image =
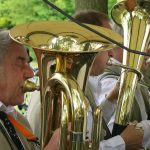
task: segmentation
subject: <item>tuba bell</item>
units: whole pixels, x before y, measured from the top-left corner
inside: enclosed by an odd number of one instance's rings
[[[90,104],[84,93],[85,92],[86,84],[90,68],[95,56],[98,52],[107,50],[111,49],[116,46],[103,38],[86,29],[81,27],[73,22],[57,21],[50,22],[49,21],[45,21],[41,22],[35,22],[29,23],[22,25],[17,26],[10,30],[10,35],[15,41],[33,48],[35,52],[38,62],[40,81],[41,103],[41,116],[42,120],[41,135],[41,150],[47,144],[52,135],[54,130],[60,127],[61,129],[61,134],[59,150],[66,150],[68,144],[66,143],[67,139],[67,128],[70,121],[71,123],[71,129],[70,138],[69,149],[76,150],[86,150],[90,149],[97,150],[99,147],[100,136],[101,132],[102,112],[100,107],[96,107],[93,111],[93,123],[92,127],[91,140],[87,138],[88,131],[87,130],[87,120],[88,112]],[[116,33],[112,32],[111,30],[100,27],[97,27],[93,25],[87,25],[95,30],[104,34],[109,37],[114,37],[118,42],[122,41],[121,37]],[[33,89],[29,86],[24,87],[24,91],[27,91]]]
[[[124,46],[125,46],[130,49],[134,50],[135,53],[132,53],[126,50],[123,51],[123,65],[128,67],[127,68],[123,68],[122,71],[120,79],[120,87],[117,105],[114,128],[113,129],[113,135],[117,135],[121,133],[131,120],[132,115],[131,110],[133,109],[137,109],[133,107],[134,101],[134,95],[137,84],[140,80],[142,76],[141,71],[141,69],[144,57],[143,55],[136,54],[136,52],[147,52],[148,47],[150,40],[150,9],[150,1],[148,0],[142,0],[144,1],[137,0],[132,3],[132,5],[128,5],[129,1],[122,1],[116,4],[113,8],[111,13],[112,17],[116,24],[122,26],[124,33]],[[150,102],[148,102],[148,106],[145,106],[150,108]]]

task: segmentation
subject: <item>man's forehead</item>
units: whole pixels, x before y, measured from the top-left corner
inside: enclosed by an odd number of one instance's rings
[[[11,44],[10,44],[8,53],[10,53],[12,55],[20,56],[20,55],[24,57],[28,57],[27,51],[25,47],[22,45],[17,43],[13,43]]]

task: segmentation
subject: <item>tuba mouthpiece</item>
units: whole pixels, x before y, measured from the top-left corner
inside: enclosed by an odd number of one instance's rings
[[[23,86],[23,90],[24,94],[26,92],[32,92],[36,90],[38,90],[39,92],[40,88],[40,87],[33,82],[29,80],[25,80]]]

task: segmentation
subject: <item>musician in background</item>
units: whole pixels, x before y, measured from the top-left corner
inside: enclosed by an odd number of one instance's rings
[[[107,124],[110,130],[111,131],[112,131],[115,117],[115,113],[117,100],[119,89],[119,87],[118,80],[121,73],[121,69],[120,67],[112,66],[107,66],[104,73],[97,77],[97,81],[96,85],[91,77],[89,81],[91,90],[93,94],[95,101],[97,105],[101,105],[103,107],[104,117]],[[150,147],[150,121],[148,120],[148,116],[150,109],[149,107],[145,107],[145,106],[149,106],[149,102],[150,98],[149,96],[148,87],[143,86],[139,84],[138,83],[137,89],[136,87],[134,106],[135,109],[132,109],[132,114],[131,121],[137,120],[135,121],[140,122],[140,123],[136,125],[142,127],[144,131],[144,135],[143,146],[146,147]],[[112,62],[116,64],[120,64],[122,62],[123,50],[120,48],[115,48],[117,49],[113,49],[112,58]],[[115,24],[113,27],[115,31],[120,32],[118,33],[122,34],[122,30],[118,27]],[[143,68],[143,72],[146,67],[146,63],[147,57],[145,57],[142,68]],[[108,111],[108,107],[109,105],[109,109]],[[144,120],[141,122],[139,121]]]
[[[12,40],[9,35],[9,31],[7,30],[0,30],[0,144],[0,149],[3,150],[9,150],[13,149],[24,150],[32,150],[39,149],[37,146],[38,142],[36,138],[32,133],[31,128],[26,118],[14,109],[14,106],[19,105],[21,105],[24,101],[23,83],[25,80],[33,77],[33,73],[28,63],[29,59],[27,52],[23,45],[17,43]],[[57,129],[51,140],[47,145],[44,150],[56,150],[58,149],[59,137],[60,133]],[[26,135],[31,135],[29,136]]]
[[[129,125],[126,129],[121,135],[111,138],[108,140],[102,140],[100,143],[100,150],[124,150],[125,148],[128,149],[132,150],[134,149],[138,149],[141,147],[142,143],[143,136],[143,132],[134,128],[136,127],[133,125]],[[75,18],[80,21],[84,23],[87,23],[105,27],[110,28],[108,17],[102,13],[96,11],[90,10],[91,11],[86,11],[80,12],[74,15]],[[32,105],[29,105],[29,110],[27,113],[28,118],[30,118],[29,122],[32,122],[33,126],[32,125],[34,132],[38,135],[40,135],[39,130],[40,132],[39,126],[40,128],[40,95],[37,95],[37,93],[34,93],[33,97],[35,98],[36,96],[36,99],[31,99],[32,103]],[[107,52],[102,52],[97,55],[94,61],[93,65],[91,69],[91,76],[95,76],[95,77],[103,72],[106,66],[106,62],[108,61],[109,57],[109,55],[113,55],[111,51],[105,51]],[[91,124],[91,122],[88,123]],[[38,108],[37,106],[38,104]],[[31,108],[32,106],[32,110]],[[33,112],[34,110],[34,114]]]

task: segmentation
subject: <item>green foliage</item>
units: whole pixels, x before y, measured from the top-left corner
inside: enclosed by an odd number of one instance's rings
[[[41,20],[62,20],[66,19],[65,16],[64,16],[52,8],[50,7],[41,0],[22,0],[24,1],[18,0],[0,0],[0,28],[10,28],[16,25],[21,24],[27,22]],[[75,0],[48,0],[71,15],[74,14],[75,4]],[[110,15],[111,6],[115,4],[117,0],[108,0],[108,7],[109,13]]]
[[[2,28],[6,26],[8,26],[9,22],[7,18],[8,17],[0,17],[0,28]]]
[[[117,0],[108,0],[108,12],[109,16],[111,16],[110,14],[111,12],[111,8],[112,10],[113,5],[117,3]]]
[[[27,22],[41,20],[60,20],[65,19],[65,17],[52,8],[48,6],[41,0],[22,0],[24,1],[16,0],[0,0],[0,25],[1,29],[3,27],[9,28],[13,26]],[[74,0],[51,0],[51,2],[59,7],[68,13],[71,14],[74,12]]]

